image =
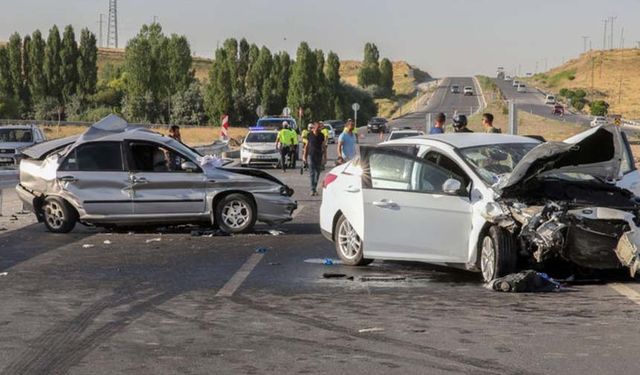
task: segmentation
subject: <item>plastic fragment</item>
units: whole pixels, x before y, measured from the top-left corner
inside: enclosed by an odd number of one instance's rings
[[[373,327],[369,328],[359,329],[358,332],[361,333],[379,332],[385,331],[384,330],[384,328],[378,327]]]
[[[148,239],[147,238],[146,243],[156,242],[160,242],[161,240],[161,238],[154,238],[150,239]]]
[[[269,250],[266,248],[262,247],[255,250],[257,251],[254,252],[259,253],[265,253]]]
[[[94,247],[96,245],[90,244],[84,244],[83,243],[82,248],[86,248],[85,249]]]

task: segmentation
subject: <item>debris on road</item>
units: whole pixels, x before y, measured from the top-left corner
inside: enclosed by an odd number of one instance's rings
[[[278,236],[284,234],[284,232],[279,230],[271,229],[267,231],[269,232],[269,233],[274,236]]]
[[[158,238],[147,239],[145,242],[147,243],[156,242],[160,242],[161,240],[162,239],[158,237]]]
[[[279,262],[269,262],[268,265],[275,266],[281,265],[281,263]]]
[[[328,265],[337,265],[342,264],[342,261],[338,260],[335,260],[331,258],[312,258],[308,259],[305,259],[304,261],[305,263],[318,264],[327,264],[324,262],[328,260],[332,263]]]
[[[373,327],[369,328],[359,329],[358,332],[361,333],[379,332],[385,331],[384,330],[384,328],[378,327]]]
[[[85,249],[94,247],[96,245],[90,244],[84,244],[83,243],[82,248],[86,248]]]
[[[1,271],[0,276],[7,276],[8,274],[8,272],[2,272]]]
[[[190,234],[194,237],[200,237],[204,236],[204,237],[225,236],[230,236],[230,234],[221,230],[192,230]]]
[[[323,264],[326,265],[334,265],[334,262],[332,258],[326,258],[323,260]]]
[[[534,270],[526,270],[518,273],[510,274],[503,277],[492,280],[487,286],[489,289],[500,292],[524,293],[541,292],[550,292],[559,291],[561,287],[560,283],[559,283],[544,273],[538,272]]]
[[[323,273],[323,278],[330,279],[346,279],[353,280],[353,276],[347,276],[346,274],[338,273]]]
[[[102,242],[105,244],[108,245],[112,243],[110,240],[106,240]]]
[[[262,247],[255,250],[257,251],[254,252],[259,253],[265,253],[269,250],[266,248]]]
[[[18,217],[14,214],[15,215],[11,215],[10,220],[11,221],[17,221],[18,219]]]

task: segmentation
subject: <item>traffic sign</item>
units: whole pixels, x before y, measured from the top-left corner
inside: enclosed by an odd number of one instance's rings
[[[263,117],[265,112],[264,107],[261,105],[259,105],[256,109],[256,113],[259,117]]]
[[[288,107],[284,107],[286,108],[283,108],[282,114],[287,117],[289,117],[291,114],[291,109]]]
[[[352,110],[357,112],[358,110],[359,112],[360,107],[361,106],[357,103],[353,103],[352,106]]]

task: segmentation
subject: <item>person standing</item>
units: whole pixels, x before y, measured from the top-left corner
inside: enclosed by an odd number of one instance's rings
[[[290,158],[291,168],[295,169],[296,167],[296,163],[299,157],[299,142],[298,135],[297,131],[293,129],[289,129],[289,136],[292,144],[291,147],[291,153]]]
[[[276,140],[276,146],[280,151],[281,160],[281,164],[283,172],[286,172],[287,164],[287,158],[291,153],[291,148],[293,144],[290,134],[289,129],[289,125],[287,121],[283,121],[282,128],[278,133]]]
[[[182,143],[180,129],[181,128],[177,125],[171,125],[169,129],[169,133],[168,136],[173,139],[177,140],[177,141]]]
[[[460,114],[453,116],[453,124],[454,132],[457,133],[473,133],[473,131],[467,128],[468,122],[466,115]]]
[[[319,179],[322,166],[323,156],[325,152],[325,138],[320,129],[320,123],[315,123],[312,130],[308,136],[308,140],[304,148],[303,155],[303,160],[308,166],[310,177],[311,196],[317,196],[317,186]]]
[[[435,120],[434,126],[431,128],[429,134],[443,134],[444,132],[444,128],[446,120],[446,117],[444,113],[441,112],[436,115]]]
[[[327,151],[329,139],[329,133],[330,135],[329,129],[325,126],[323,122],[318,122],[317,124],[319,125],[320,129],[321,132],[324,137],[324,149],[322,163],[322,170],[326,169],[325,168],[326,163],[327,159]]]
[[[490,113],[484,113],[482,116],[482,123],[484,128],[487,133],[501,133],[500,129],[493,126],[493,124],[494,116]]]
[[[357,136],[354,132],[354,125],[353,120],[349,119],[343,131],[338,139],[338,147],[337,145],[338,156],[341,157],[344,162],[351,160],[356,156],[357,151],[356,147],[357,143]]]

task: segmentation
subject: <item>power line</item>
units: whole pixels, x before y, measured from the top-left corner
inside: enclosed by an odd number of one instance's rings
[[[606,50],[606,40],[607,26],[608,20],[606,19],[603,20],[604,25],[603,40],[603,45],[602,49],[605,50]]]
[[[118,48],[118,32],[117,9],[117,0],[109,0],[109,14],[107,23],[108,27],[107,36],[107,47],[111,47]]]
[[[610,29],[611,27],[610,34],[610,48],[613,49],[614,49],[614,34],[613,36],[614,30],[614,22],[616,18],[617,20],[617,16],[611,16],[609,17],[610,21]]]
[[[99,13],[99,22],[98,20],[99,28],[99,41],[98,46],[100,47],[104,47],[103,42],[103,18],[104,14],[103,13]]]
[[[586,52],[587,50],[587,41],[589,38],[589,36],[582,36],[583,42],[583,52]]]

